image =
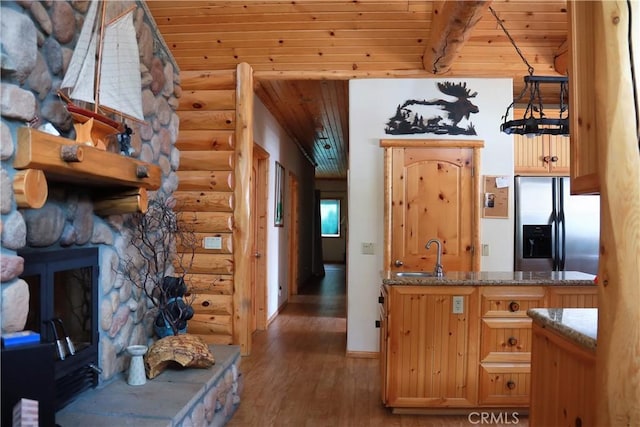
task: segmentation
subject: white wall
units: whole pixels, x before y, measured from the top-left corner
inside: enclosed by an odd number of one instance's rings
[[[312,189],[313,185],[314,168],[302,154],[294,143],[258,98],[254,96],[254,141],[269,153],[269,178],[267,200],[267,247],[266,251],[267,279],[267,319],[271,318],[287,299],[289,286],[289,235],[290,203],[289,172],[293,172],[298,177],[300,190],[300,211],[301,215],[300,244],[300,276],[304,279],[311,274],[310,242],[311,226],[306,219],[311,217],[313,206],[312,191],[305,192],[305,188]],[[275,161],[281,162],[285,169],[284,227],[274,227]]]
[[[348,299],[347,350],[351,352],[378,352],[378,331],[375,327],[375,322],[378,318],[377,298],[381,282],[380,273],[384,268],[382,264],[384,195],[383,178],[383,150],[379,145],[380,139],[484,139],[485,147],[481,153],[481,175],[507,175],[512,183],[513,169],[513,138],[500,132],[501,117],[512,100],[512,79],[362,79],[350,81],[349,166],[349,236],[347,249],[348,271],[347,279]],[[387,121],[395,115],[397,106],[410,99],[429,100],[436,98],[454,100],[438,90],[436,82],[466,82],[469,90],[478,92],[477,96],[470,99],[480,110],[458,124],[465,129],[470,120],[477,132],[476,136],[422,134],[412,135],[387,135],[384,131]],[[511,271],[513,260],[513,192],[511,187],[508,219],[481,219],[481,243],[489,245],[489,256],[481,258],[482,270]],[[375,246],[375,255],[364,255],[360,253],[361,242],[373,242]]]

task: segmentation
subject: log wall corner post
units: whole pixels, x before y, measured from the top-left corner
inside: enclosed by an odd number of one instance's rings
[[[442,1],[434,2],[432,23],[429,42],[423,54],[423,65],[425,70],[434,74],[445,74],[450,70],[457,53],[468,39],[472,31],[492,2],[488,1]]]
[[[636,42],[632,47],[630,25],[640,18],[638,1],[627,1],[572,2],[572,7],[592,8],[593,23],[585,22],[580,30],[595,34],[594,79],[598,146],[601,211],[599,286],[598,304],[599,308],[596,360],[596,425],[640,425],[640,304],[640,192],[640,160],[637,123],[637,106],[634,95],[639,89],[633,79],[631,56],[632,48],[636,67],[640,50]]]
[[[252,260],[251,251],[253,247],[254,232],[251,217],[251,179],[253,160],[253,108],[254,102],[253,79],[253,71],[250,65],[246,63],[239,63],[236,69],[236,129],[235,160],[234,219],[233,236],[234,258],[233,325],[233,341],[241,346],[241,355],[248,355],[251,351],[251,300]]]

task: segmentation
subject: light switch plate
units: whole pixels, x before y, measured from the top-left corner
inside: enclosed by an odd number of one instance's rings
[[[372,255],[375,253],[374,244],[375,243],[369,242],[362,242],[361,245],[361,253],[363,254]]]
[[[463,314],[464,312],[464,296],[453,296],[453,301],[452,313],[455,314]]]
[[[203,238],[203,245],[205,249],[222,249],[222,237],[218,236],[208,236]]]

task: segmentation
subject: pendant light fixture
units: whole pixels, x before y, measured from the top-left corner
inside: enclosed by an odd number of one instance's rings
[[[534,76],[534,69],[528,62],[498,17],[493,8],[489,6],[489,9],[527,67],[529,75],[524,77],[525,86],[520,94],[507,108],[500,129],[503,133],[525,135],[531,138],[538,135],[547,134],[569,136],[568,104],[564,101],[568,95],[568,78],[564,76]],[[557,117],[548,117],[543,104],[541,89],[541,85],[557,86],[559,97],[556,109],[558,113]],[[514,106],[523,104],[527,103],[522,118],[508,120],[509,112]]]

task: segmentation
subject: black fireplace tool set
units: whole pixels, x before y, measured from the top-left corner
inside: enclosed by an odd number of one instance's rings
[[[44,322],[44,323],[49,324],[53,333],[55,339],[57,354],[60,360],[65,360],[67,355],[72,356],[76,353],[75,347],[70,337],[67,333],[66,329],[63,322],[61,318],[54,318]],[[63,335],[65,339],[60,338],[57,325],[59,325]],[[66,345],[66,351],[65,348],[65,343]]]

